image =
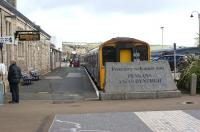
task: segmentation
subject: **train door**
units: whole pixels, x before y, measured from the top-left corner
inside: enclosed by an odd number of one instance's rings
[[[101,62],[100,67],[100,89],[102,89],[103,91],[104,87],[105,82],[104,84],[105,78],[105,68],[106,62],[116,62],[116,52],[114,47],[110,46],[106,46],[101,49],[100,50],[100,57],[101,55],[100,60],[101,61],[100,64]]]
[[[132,53],[131,49],[120,49],[120,60],[119,61],[123,63],[130,62],[132,61],[132,56],[131,58]]]

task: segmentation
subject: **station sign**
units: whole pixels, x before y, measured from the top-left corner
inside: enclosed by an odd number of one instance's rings
[[[15,37],[18,38],[19,41],[36,41],[40,40],[40,32],[38,31],[16,31]]]
[[[0,43],[7,44],[14,44],[14,36],[2,36],[4,37],[0,37]]]

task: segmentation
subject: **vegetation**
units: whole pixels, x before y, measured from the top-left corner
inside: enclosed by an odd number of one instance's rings
[[[194,57],[188,57],[189,62],[188,65],[187,65],[183,68],[182,69],[179,81],[178,81],[177,85],[179,89],[186,89],[188,90],[192,74],[195,73],[197,76],[197,92],[199,91],[200,93],[200,84],[199,86],[200,82],[200,60],[198,59],[194,59]]]

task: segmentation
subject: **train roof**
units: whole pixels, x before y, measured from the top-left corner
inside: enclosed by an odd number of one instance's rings
[[[100,46],[102,46],[112,43],[121,42],[125,42],[138,43],[142,43],[148,45],[149,45],[149,44],[145,42],[134,38],[124,37],[115,37],[117,38],[113,38],[101,44]]]

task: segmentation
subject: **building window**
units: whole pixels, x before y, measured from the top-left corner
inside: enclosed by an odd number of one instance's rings
[[[18,55],[19,57],[23,57],[24,49],[24,44],[22,42],[18,42]]]
[[[6,22],[6,34],[7,36],[11,35],[11,22],[7,21]]]

